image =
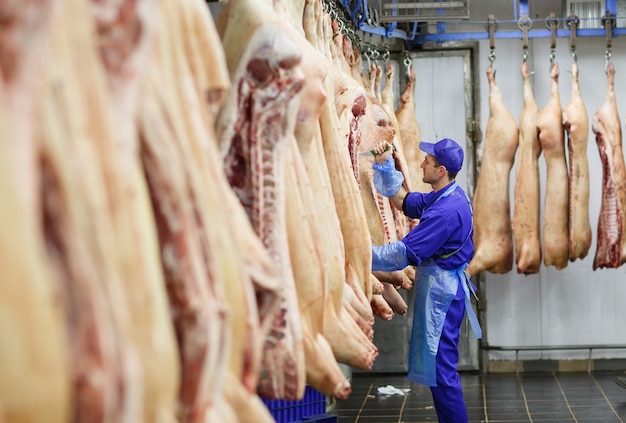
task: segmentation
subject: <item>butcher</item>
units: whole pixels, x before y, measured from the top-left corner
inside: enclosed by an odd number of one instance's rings
[[[454,179],[463,165],[464,153],[460,145],[453,140],[446,138],[434,143],[420,142],[419,147],[426,155],[421,165],[423,173],[423,182],[431,185],[433,190],[429,193],[407,192],[402,186],[403,174],[395,169],[391,145],[384,141],[375,145],[374,182],[376,189],[407,216],[421,221],[402,240],[381,246],[372,246],[372,271],[398,271],[409,265],[416,266],[415,301],[409,356],[409,380],[430,387],[439,423],[467,423],[468,419],[459,375],[457,371],[460,327],[467,312],[474,333],[479,340],[483,335],[471,305],[470,294],[476,292],[466,269],[474,254],[472,213],[471,200]]]

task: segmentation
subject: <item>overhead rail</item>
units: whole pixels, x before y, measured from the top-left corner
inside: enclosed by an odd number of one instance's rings
[[[581,37],[604,37],[608,35],[612,38],[617,36],[626,34],[626,28],[615,28],[616,16],[607,14],[601,20],[610,24],[604,28],[584,29],[577,29],[573,35],[571,29],[557,29],[554,35],[551,29],[535,29],[525,30],[524,26],[529,24],[533,25],[539,21],[548,25],[554,21],[558,22],[562,21],[567,25],[571,18],[549,18],[531,21],[521,19],[517,21],[520,30],[507,30],[495,32],[494,37],[497,39],[521,39],[526,35],[528,39],[541,38],[566,37],[572,38],[572,36]],[[466,32],[445,32],[447,27],[445,23],[443,25],[439,24],[437,28],[439,32],[431,34],[417,34],[409,40],[419,44],[429,42],[442,43],[452,41],[461,41],[486,39],[490,38],[490,34],[484,31]],[[475,22],[476,24],[487,25],[487,21]],[[498,23],[515,23],[515,21],[498,21]]]
[[[407,31],[397,28],[397,22],[389,22],[380,18],[378,9],[371,4],[380,6],[380,0],[334,0],[341,5],[357,30],[389,38],[399,38],[407,41],[411,44],[442,43],[453,41],[464,41],[496,38],[501,39],[544,38],[569,37],[571,41],[577,37],[605,37],[612,38],[626,34],[626,28],[617,28],[617,0],[605,0],[605,15],[592,20],[600,20],[601,28],[579,28],[575,26],[573,32],[571,22],[590,21],[592,18],[581,18],[571,15],[564,18],[558,18],[554,15],[541,19],[530,20],[528,0],[518,0],[518,6],[515,10],[515,20],[496,21],[497,24],[517,24],[519,29],[497,30],[492,33],[484,31],[464,31],[454,32],[449,30],[456,25],[461,25],[465,27],[478,26],[484,27],[489,25],[491,21],[449,21],[445,14],[441,14],[441,21],[436,21],[436,33],[421,33],[419,25],[422,21],[416,21],[412,23],[412,28]],[[414,6],[425,2],[398,4],[402,7]],[[543,24],[545,28],[531,28],[536,24]],[[438,2],[426,2],[429,8]],[[441,6],[440,10],[445,11],[445,6]],[[555,29],[560,25],[565,29]]]

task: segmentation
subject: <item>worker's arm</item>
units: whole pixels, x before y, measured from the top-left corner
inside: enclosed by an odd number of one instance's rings
[[[395,169],[395,163],[392,157],[392,147],[387,141],[383,141],[375,145],[373,149],[376,153],[373,168],[375,170],[374,179],[374,184],[378,192],[384,196],[389,197],[392,204],[397,209],[402,210],[403,201],[408,193],[402,186],[404,179],[402,173]]]
[[[401,241],[397,241],[392,243],[379,246],[372,245],[372,271],[384,271],[388,272],[401,270],[408,266],[409,262],[405,244]]]

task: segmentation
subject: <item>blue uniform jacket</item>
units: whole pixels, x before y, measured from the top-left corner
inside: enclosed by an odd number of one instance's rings
[[[419,224],[408,233],[401,241],[405,246],[409,264],[417,266],[425,259],[432,258],[437,265],[446,270],[453,270],[470,261],[474,253],[474,247],[472,237],[472,211],[466,194],[459,185],[451,194],[439,199],[453,183],[438,191],[425,194],[416,192],[409,193],[404,199],[403,208],[404,214],[412,218],[420,219]],[[457,253],[445,259],[445,255],[454,252],[461,247]]]

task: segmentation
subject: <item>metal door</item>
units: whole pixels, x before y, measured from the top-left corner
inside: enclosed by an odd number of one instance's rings
[[[462,170],[457,176],[457,181],[471,197],[474,190],[475,173],[474,144],[481,136],[475,132],[478,111],[474,104],[475,92],[472,56],[474,49],[467,49],[413,52],[409,55],[416,77],[415,91],[416,115],[420,128],[422,141],[434,142],[442,138],[451,138],[458,142],[465,150],[465,162]],[[406,316],[394,316],[391,322],[377,320],[375,324],[375,343],[379,349],[379,355],[374,365],[373,372],[408,372],[408,350],[413,309],[413,291],[400,290],[410,308]],[[479,370],[479,346],[466,319],[461,332],[459,370]],[[404,81],[399,91],[404,89]]]

